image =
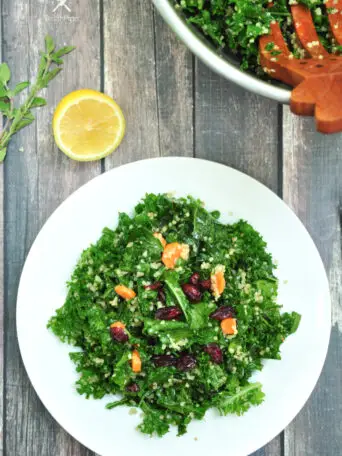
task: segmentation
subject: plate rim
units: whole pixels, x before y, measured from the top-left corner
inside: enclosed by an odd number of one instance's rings
[[[46,400],[42,398],[42,394],[38,391],[30,373],[24,353],[26,353],[22,343],[19,328],[19,314],[18,310],[20,306],[19,301],[25,299],[20,297],[22,296],[23,278],[28,264],[28,260],[37,242],[46,226],[51,224],[61,209],[67,202],[78,194],[85,188],[93,184],[93,182],[99,180],[105,176],[114,173],[119,169],[138,166],[142,163],[160,161],[198,161],[223,168],[227,168],[232,172],[244,178],[251,179],[258,186],[271,193],[280,202],[284,209],[294,217],[304,231],[316,253],[317,253],[320,265],[324,274],[324,280],[326,288],[326,295],[327,301],[325,304],[328,308],[329,317],[330,322],[322,349],[322,359],[319,366],[317,378],[310,389],[306,393],[305,398],[295,413],[291,413],[292,418],[288,422],[284,428],[271,437],[260,446],[251,446],[250,452],[254,452],[266,445],[271,441],[290,424],[301,411],[314,391],[321,376],[325,364],[330,342],[332,325],[331,321],[332,309],[332,304],[330,288],[327,272],[320,253],[316,245],[306,227],[289,205],[272,190],[264,184],[253,177],[230,166],[210,160],[193,157],[176,156],[168,157],[156,157],[138,160],[117,166],[93,178],[86,182],[73,192],[58,205],[49,216],[41,227],[31,246],[25,259],[21,274],[17,292],[16,305],[16,330],[19,349],[22,361],[27,375],[34,390],[44,407],[61,428],[65,430],[69,435],[91,451],[98,453],[97,449],[90,446],[84,441],[83,437],[76,436],[76,432],[69,431],[55,416],[55,415],[46,404]]]

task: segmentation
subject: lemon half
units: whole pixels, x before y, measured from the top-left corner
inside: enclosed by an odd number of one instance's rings
[[[113,99],[103,93],[89,89],[85,89],[72,92],[61,100],[55,111],[53,119],[53,129],[55,141],[58,146],[66,155],[75,160],[80,161],[94,161],[106,157],[118,147],[124,137],[126,125],[125,119],[121,109]]]

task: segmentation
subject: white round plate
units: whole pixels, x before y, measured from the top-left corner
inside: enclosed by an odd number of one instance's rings
[[[328,282],[322,262],[314,244],[304,227],[293,213],[276,195],[253,179],[228,167],[203,160],[183,158],[159,158],[132,163],[113,170],[96,178],[77,191],[58,208],[43,227],[30,252],[23,271],[19,288],[17,306],[17,329],[22,358],[31,381],[43,403],[53,416],[72,436],[101,456],[131,456],[136,453],[142,456],[207,455],[212,453],[245,456],[260,448],[285,428],[300,410],[310,395],[320,374],[327,351],[330,332],[330,300]],[[285,311],[296,311],[303,315],[299,330],[283,344],[281,361],[266,360],[264,370],[254,376],[262,383],[266,397],[262,406],[254,407],[241,417],[232,416],[222,417],[210,410],[203,421],[193,421],[186,436],[177,437],[175,429],[163,438],[149,438],[134,429],[141,420],[139,414],[131,416],[127,407],[106,410],[105,405],[112,397],[101,400],[88,400],[77,394],[74,386],[77,375],[68,355],[72,348],[60,342],[46,327],[47,321],[63,303],[67,290],[65,285],[82,251],[99,238],[104,227],[116,227],[119,211],[132,212],[135,205],[147,192],[161,193],[174,191],[176,196],[192,195],[203,200],[207,208],[220,210],[225,222],[246,219],[265,237],[270,251],[279,264],[278,275],[280,282],[279,302],[283,304]]]

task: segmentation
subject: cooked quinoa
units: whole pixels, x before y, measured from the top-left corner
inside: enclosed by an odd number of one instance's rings
[[[69,354],[78,371],[77,391],[86,397],[99,398],[108,397],[108,409],[120,406],[139,408],[145,413],[139,428],[141,432],[163,436],[172,424],[177,426],[179,435],[184,434],[192,419],[202,419],[208,409],[214,407],[223,415],[232,413],[241,414],[264,400],[261,384],[248,382],[254,371],[262,369],[264,358],[280,359],[280,347],[288,335],[296,331],[301,317],[295,312],[281,314],[281,307],[277,302],[278,283],[274,273],[275,265],[263,239],[247,222],[242,220],[233,224],[222,224],[219,211],[210,212],[205,209],[202,202],[191,197],[178,199],[165,195],[148,194],[136,207],[132,217],[124,213],[120,213],[118,225],[114,230],[105,228],[99,241],[83,252],[68,284],[68,293],[65,303],[49,321],[48,326],[61,340],[79,348]]]
[[[261,76],[265,76],[265,72],[259,64],[259,54],[258,41],[259,37],[269,33],[271,21],[276,21],[280,24],[284,37],[294,57],[305,58],[305,51],[301,46],[294,30],[290,9],[291,4],[304,4],[310,9],[318,36],[323,45],[331,53],[341,53],[342,47],[337,44],[332,35],[327,14],[335,11],[326,8],[325,0],[234,0],[174,0],[175,7],[185,15],[188,22],[200,30],[205,36],[209,38],[216,47],[224,51],[235,54],[241,62],[242,69],[248,70]],[[275,57],[279,51],[274,49]]]

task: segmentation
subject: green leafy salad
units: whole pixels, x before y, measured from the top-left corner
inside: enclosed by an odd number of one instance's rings
[[[84,251],[70,279],[66,301],[47,325],[62,340],[81,349],[70,354],[79,374],[77,390],[80,394],[98,399],[108,395],[119,395],[115,401],[108,403],[108,409],[123,405],[141,408],[144,416],[139,428],[143,433],[161,436],[169,431],[170,425],[177,425],[179,435],[183,435],[192,419],[202,419],[209,408],[216,408],[221,415],[245,413],[252,405],[259,405],[264,399],[261,383],[249,383],[250,375],[263,368],[262,359],[280,359],[280,347],[287,336],[295,332],[300,322],[300,315],[295,312],[281,314],[277,299],[277,280],[274,275],[275,265],[262,237],[245,221],[225,225],[219,222],[220,212],[207,212],[202,202],[191,197],[177,199],[170,196],[149,194],[136,206],[133,217],[121,212],[116,230],[105,228],[99,241]]]
[[[236,54],[241,61],[241,68],[266,76],[259,64],[259,57],[258,38],[262,35],[269,34],[271,21],[277,21],[280,25],[285,39],[294,57],[303,58],[305,53],[298,40],[294,31],[293,23],[289,8],[291,4],[305,4],[311,11],[316,30],[323,45],[330,52],[336,53],[342,50],[341,46],[338,46],[332,36],[324,0],[301,0],[295,1],[280,0],[174,0],[175,7],[186,15],[188,22],[195,26],[219,48]]]

